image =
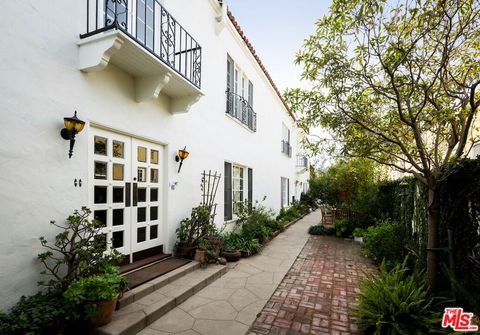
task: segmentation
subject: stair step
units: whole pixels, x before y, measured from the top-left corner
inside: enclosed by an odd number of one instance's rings
[[[157,290],[170,283],[186,275],[199,268],[200,264],[197,262],[193,261],[176,269],[158,277],[151,280],[124,293],[123,297],[118,301],[117,306],[118,309],[121,309],[134,302]]]
[[[181,271],[182,267],[128,292],[130,297],[123,297],[119,303],[121,308],[114,313],[112,322],[102,327],[95,329],[94,334],[109,335],[134,335],[186,300],[193,295],[226,273],[228,267],[221,265],[211,265],[205,268],[200,268],[198,262],[193,262],[183,266],[191,269],[189,273],[181,275],[175,272]],[[144,290],[130,293],[143,287],[145,286]],[[167,276],[170,278],[162,278]]]

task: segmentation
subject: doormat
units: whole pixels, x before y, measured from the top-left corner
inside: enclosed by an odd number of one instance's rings
[[[172,257],[162,261],[132,272],[125,275],[124,276],[128,283],[128,288],[131,289],[136,287],[153,279],[165,274],[191,262],[190,260],[181,259],[179,258]]]

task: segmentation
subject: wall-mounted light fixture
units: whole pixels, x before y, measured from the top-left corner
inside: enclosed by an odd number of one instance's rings
[[[175,160],[176,162],[180,162],[178,172],[179,174],[184,160],[189,156],[189,152],[187,151],[186,150],[186,146],[182,149],[178,150],[178,154],[176,155]]]
[[[75,136],[83,130],[85,123],[85,122],[77,118],[77,112],[76,110],[73,117],[65,117],[64,119],[64,123],[65,127],[61,131],[61,137],[66,140],[70,140],[69,158],[71,158],[73,153],[73,150],[75,142]]]

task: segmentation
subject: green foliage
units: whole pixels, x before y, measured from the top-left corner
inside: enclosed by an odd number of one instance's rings
[[[361,228],[358,227],[354,229],[352,235],[355,237],[363,237],[365,234],[365,230]]]
[[[28,297],[22,296],[18,303],[12,308],[8,314],[4,314],[0,313],[0,334],[5,335],[21,335],[25,334],[34,335],[39,335],[62,334],[64,325],[67,321],[75,318],[75,311],[62,296],[61,294],[51,292],[49,293],[41,293]]]
[[[324,172],[317,173],[310,182],[310,191],[326,205],[339,209],[349,215],[355,226],[365,228],[372,224],[378,211],[378,183],[383,177],[382,171],[378,165],[370,161],[363,159],[342,159],[337,161]]]
[[[277,215],[276,220],[280,222],[285,224],[298,219],[302,217],[306,214],[306,210],[303,206],[302,208],[298,203],[293,203],[292,206],[286,209],[284,208],[281,209],[278,216]]]
[[[238,217],[237,222],[237,226],[240,230],[241,234],[246,237],[252,239],[256,239],[262,244],[272,233],[276,228],[280,227],[273,217],[273,212],[265,207],[260,203],[256,202],[255,206],[251,206],[248,202],[238,204],[237,209],[235,213]]]
[[[43,264],[46,269],[40,273],[51,276],[51,279],[47,281],[41,281],[38,285],[43,285],[55,290],[64,290],[72,282],[80,278],[97,274],[102,272],[104,267],[111,264],[115,265],[119,263],[123,257],[120,253],[113,249],[109,252],[105,252],[106,242],[103,235],[99,235],[98,231],[103,225],[96,220],[89,221],[88,218],[91,214],[91,210],[83,206],[80,211],[75,210],[73,214],[67,218],[65,226],[58,225],[52,221],[51,224],[63,230],[55,236],[54,244],[50,245],[48,241],[43,237],[39,238],[41,243],[48,251],[39,254],[38,258]]]
[[[186,218],[181,221],[179,226],[176,230],[177,241],[177,245],[181,247],[190,247],[196,245],[198,240],[207,236],[212,236],[217,235],[216,227],[212,222],[211,208],[205,205],[200,205],[192,209],[190,218]]]
[[[365,248],[369,256],[378,262],[385,261],[386,266],[391,267],[398,263],[402,260],[406,253],[405,244],[404,228],[398,224],[392,222],[386,219],[385,221],[381,222],[376,226],[369,227],[364,237]]]
[[[322,225],[313,225],[315,226],[310,226],[309,229],[308,233],[312,235],[334,235],[335,233],[335,229],[333,228],[327,228]]]
[[[214,246],[209,239],[206,239],[202,238],[197,241],[197,245],[198,249],[206,251],[207,258],[213,260],[217,259],[219,256],[219,252],[220,252],[219,248]]]
[[[66,300],[74,305],[83,307],[87,317],[95,315],[96,310],[93,302],[100,301],[107,301],[115,299],[120,292],[126,288],[126,281],[123,276],[121,276],[117,267],[112,266],[108,266],[104,269],[104,273],[78,279],[70,284],[67,290],[62,294]]]
[[[346,219],[337,219],[334,221],[334,225],[336,233],[336,236],[341,237],[351,237],[354,229],[355,228],[354,221],[350,219],[344,218]]]
[[[436,334],[441,333],[441,309],[437,307],[433,298],[429,296],[426,284],[422,273],[415,271],[411,274],[406,265],[407,259],[402,264],[398,264],[388,272],[386,264],[382,263],[379,274],[370,274],[361,281],[361,287],[358,304],[354,310],[359,328],[366,334],[381,335],[411,335]]]

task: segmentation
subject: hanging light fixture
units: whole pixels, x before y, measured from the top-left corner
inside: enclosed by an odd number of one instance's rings
[[[66,140],[70,140],[70,147],[68,156],[71,158],[73,153],[73,150],[75,142],[75,136],[82,131],[85,125],[85,122],[81,120],[77,117],[77,111],[75,111],[73,117],[64,117],[64,123],[65,127],[61,131],[61,137]]]
[[[179,174],[184,160],[189,156],[189,152],[186,150],[186,146],[182,149],[178,150],[178,153],[175,158],[176,162],[179,162],[179,167],[178,172]]]

